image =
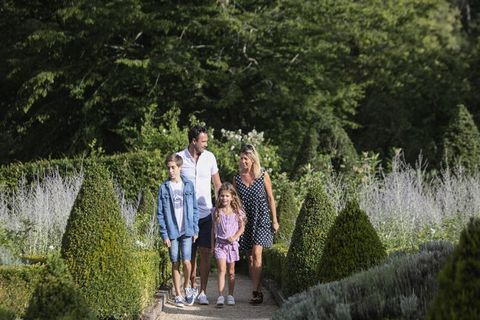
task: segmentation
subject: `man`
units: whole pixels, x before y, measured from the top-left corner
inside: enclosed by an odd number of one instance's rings
[[[197,271],[196,257],[198,250],[200,257],[200,291],[198,295],[198,302],[203,305],[208,305],[208,299],[206,294],[206,290],[210,268],[211,248],[211,236],[212,220],[211,211],[212,207],[211,184],[213,182],[217,194],[221,184],[220,176],[219,176],[216,158],[212,153],[206,150],[208,143],[208,132],[205,127],[196,125],[189,130],[188,134],[189,144],[187,148],[177,153],[183,160],[183,165],[181,168],[181,175],[192,182],[195,187],[199,216],[199,233],[197,241],[193,244],[192,253],[192,270],[191,277],[192,287],[195,287],[196,269]]]

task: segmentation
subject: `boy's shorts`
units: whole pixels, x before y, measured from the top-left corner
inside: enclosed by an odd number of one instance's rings
[[[210,213],[207,217],[200,219],[199,220],[198,224],[199,228],[199,232],[197,240],[194,244],[194,249],[195,251],[197,247],[200,247],[211,248],[211,240],[212,220],[212,216]]]
[[[181,255],[182,260],[191,260],[192,246],[192,237],[188,237],[184,235],[176,239],[170,239],[171,245],[169,249],[169,253],[171,262],[174,263],[179,261]]]

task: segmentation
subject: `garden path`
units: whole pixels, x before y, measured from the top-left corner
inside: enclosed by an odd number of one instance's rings
[[[249,304],[249,300],[251,296],[251,283],[247,275],[240,274],[236,274],[236,281],[234,294],[236,302],[235,306],[228,306],[226,305],[222,308],[217,308],[215,304],[217,297],[217,276],[213,271],[210,275],[207,288],[207,293],[210,305],[200,305],[196,303],[192,306],[186,306],[183,308],[176,307],[171,300],[166,302],[160,315],[160,320],[196,320],[235,319],[240,319],[244,320],[253,319],[270,319],[278,307],[270,292],[265,288],[262,289],[264,296],[264,302],[260,305],[254,306]]]

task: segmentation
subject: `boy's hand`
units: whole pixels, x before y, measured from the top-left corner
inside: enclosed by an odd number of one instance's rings
[[[163,240],[164,245],[169,248],[171,247],[171,243],[169,239],[164,239],[166,240]]]

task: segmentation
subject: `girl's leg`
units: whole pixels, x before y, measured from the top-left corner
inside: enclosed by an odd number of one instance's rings
[[[254,245],[251,252],[252,252],[250,257],[251,263],[251,270],[250,274],[252,282],[253,291],[260,291],[260,286],[262,267],[262,253],[263,247],[259,245]]]
[[[172,275],[175,292],[176,292],[176,296],[181,296],[180,285],[180,280],[179,263],[178,261],[172,263]]]
[[[228,294],[233,296],[234,289],[235,283],[235,262],[231,262],[233,263],[228,263],[228,268],[229,281],[228,283],[229,287],[228,292],[230,293]]]
[[[218,279],[218,288],[219,296],[223,296],[223,293],[225,285],[226,262],[226,260],[224,259],[217,259]]]

